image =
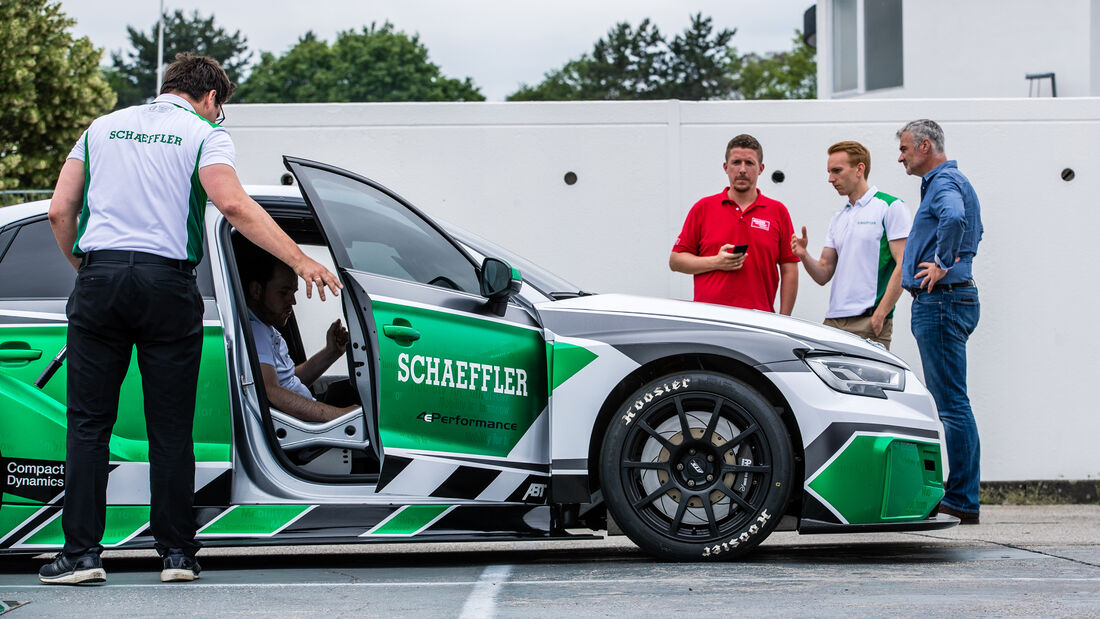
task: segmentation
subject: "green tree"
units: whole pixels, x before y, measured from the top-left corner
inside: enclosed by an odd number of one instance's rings
[[[711,17],[704,18],[701,13],[692,16],[691,23],[684,33],[675,37],[668,45],[669,56],[667,73],[662,97],[685,100],[731,99],[736,90],[735,67],[740,63],[735,50],[729,45],[737,29],[724,29],[714,33]]]
[[[675,98],[689,100],[728,98],[732,96],[734,86],[731,59],[737,56],[729,44],[736,30],[714,31],[711,19],[696,13],[687,29],[669,42],[648,19],[642,21],[636,29],[625,23],[618,23],[593,45],[592,51],[566,63],[562,68],[548,72],[541,83],[534,86],[524,85],[507,98],[511,101],[540,100],[630,100]]]
[[[359,31],[350,30],[339,33],[331,46],[308,31],[286,54],[279,56],[264,52],[248,78],[238,89],[235,100],[248,103],[297,102],[474,101],[483,101],[484,97],[468,76],[462,80],[445,77],[438,66],[430,62],[427,49],[416,35],[410,36],[397,30],[387,21],[380,27],[373,23]]]
[[[815,50],[804,42],[801,33],[796,30],[791,51],[769,53],[762,56],[751,54],[741,59],[741,65],[738,77],[740,94],[745,99],[816,99],[816,88],[817,70]]]
[[[666,59],[665,42],[658,28],[646,19],[635,29],[625,22],[617,24],[595,43],[591,52],[567,63],[561,68],[547,73],[542,83],[533,87],[524,85],[507,99],[512,101],[535,100],[624,100],[661,98]]]
[[[3,0],[0,4],[0,107],[3,111],[3,120],[0,124],[0,189],[39,189],[52,188],[65,158],[88,124],[114,104],[114,95],[102,76],[98,65],[102,54],[86,37],[74,39],[68,29],[76,22],[61,11],[59,3],[46,0]]]
[[[232,33],[214,24],[214,16],[203,17],[195,10],[189,17],[181,10],[164,14],[164,40],[163,59],[165,63],[170,63],[178,52],[191,52],[212,57],[219,61],[232,82],[239,82],[253,54],[248,50],[246,37],[238,30]],[[132,48],[124,55],[120,50],[111,53],[113,72],[107,71],[107,78],[118,95],[118,108],[145,102],[155,97],[156,83],[158,26],[155,22],[148,33],[127,26],[128,37]]]

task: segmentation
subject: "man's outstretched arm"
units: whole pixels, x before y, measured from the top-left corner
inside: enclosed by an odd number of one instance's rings
[[[260,363],[266,393],[271,406],[302,421],[318,423],[332,420],[360,407],[354,406],[340,408],[325,404],[305,397],[280,385],[275,368],[271,365]]]

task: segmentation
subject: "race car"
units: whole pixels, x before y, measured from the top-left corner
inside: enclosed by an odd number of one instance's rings
[[[824,326],[773,314],[698,303],[583,291],[506,250],[451,226],[444,227],[377,182],[322,163],[285,156],[298,186],[251,191],[256,199],[306,252],[327,261],[345,285],[338,300],[298,308],[282,331],[295,363],[306,357],[303,337],[323,330],[334,315],[351,331],[344,365],[312,386],[318,396],[336,381],[349,381],[362,407],[328,423],[306,423],[270,406],[256,356],[233,240],[238,233],[214,207],[206,208],[206,255],[195,271],[205,303],[203,347],[194,431],[197,536],[204,545],[315,544],[359,542],[571,539],[600,532],[623,533],[648,553],[671,560],[723,560],[744,556],[776,529],[813,533],[928,530],[954,526],[957,519],[933,512],[943,495],[942,430],[932,398],[903,361],[873,343]],[[52,237],[44,201],[0,209],[0,552],[37,553],[61,548],[65,461],[65,305],[75,277]],[[123,386],[111,443],[105,547],[150,548],[148,454],[138,365],[133,362]]]

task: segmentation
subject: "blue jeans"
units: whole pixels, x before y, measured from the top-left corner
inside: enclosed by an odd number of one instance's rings
[[[966,343],[979,321],[980,305],[977,287],[962,287],[950,291],[922,293],[913,300],[911,328],[921,355],[925,382],[935,401],[944,429],[950,471],[945,487],[944,505],[961,512],[979,513],[980,449],[979,436],[967,392],[966,373]]]

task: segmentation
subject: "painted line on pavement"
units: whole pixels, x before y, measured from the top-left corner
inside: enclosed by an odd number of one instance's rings
[[[501,585],[505,584],[512,570],[512,565],[490,565],[485,568],[466,601],[460,614],[460,619],[475,619],[495,617],[497,596],[501,589]]]

